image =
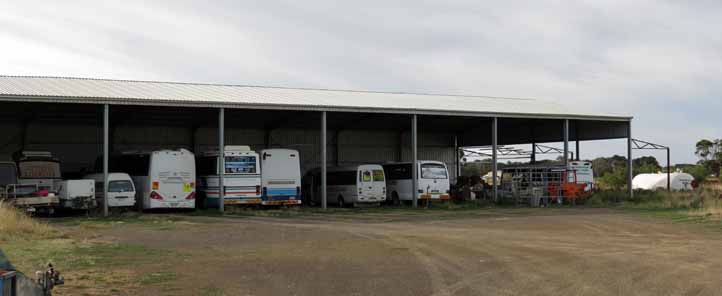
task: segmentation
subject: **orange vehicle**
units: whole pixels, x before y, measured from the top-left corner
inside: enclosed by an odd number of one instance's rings
[[[577,182],[577,176],[575,170],[566,170],[562,175],[561,184],[557,183],[550,183],[548,187],[548,191],[551,198],[555,201],[557,198],[562,197],[569,200],[575,205],[577,199],[581,199],[586,197],[592,193],[586,190],[587,184]]]

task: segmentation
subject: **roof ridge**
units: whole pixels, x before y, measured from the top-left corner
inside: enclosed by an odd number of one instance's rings
[[[41,79],[56,79],[79,80],[119,82],[142,83],[167,84],[180,85],[212,86],[235,87],[258,88],[297,90],[309,90],[318,91],[341,92],[371,93],[376,94],[412,95],[429,96],[463,97],[468,98],[493,99],[527,101],[535,101],[551,103],[557,103],[551,100],[543,100],[535,98],[503,97],[499,96],[487,96],[477,95],[455,94],[431,93],[420,93],[397,91],[380,91],[364,90],[342,89],[315,88],[297,87],[272,86],[256,85],[229,84],[217,83],[202,83],[186,82],[168,81],[146,80],[113,79],[105,78],[74,77],[68,76],[54,76],[32,75],[28,76],[18,75],[6,75],[0,74],[0,78],[18,78]]]

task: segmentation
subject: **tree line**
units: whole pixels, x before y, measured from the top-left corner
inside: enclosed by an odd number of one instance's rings
[[[679,164],[672,167],[672,171],[682,171],[691,175],[699,182],[701,182],[710,177],[719,178],[722,165],[722,139],[716,139],[712,140],[704,139],[696,142],[696,147],[695,154],[699,159],[696,164]],[[610,157],[599,157],[591,160],[595,178],[600,186],[607,189],[620,189],[627,185],[627,158],[619,155],[615,155]],[[645,156],[633,159],[633,176],[645,173],[651,173],[666,172],[666,167],[661,166],[655,157],[649,156]],[[491,171],[491,160],[484,160],[479,162],[467,163],[462,167],[462,175],[468,176],[479,175],[484,175]],[[538,161],[535,165],[558,165],[562,164],[562,158],[555,160],[548,160]],[[514,162],[507,164],[500,163],[498,167],[501,169],[508,166],[529,165],[529,162]]]

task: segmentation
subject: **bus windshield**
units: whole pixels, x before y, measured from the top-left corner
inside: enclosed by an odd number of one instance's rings
[[[225,174],[257,174],[257,156],[225,156]]]
[[[425,179],[444,179],[448,178],[446,169],[444,165],[440,164],[421,164],[421,177]]]

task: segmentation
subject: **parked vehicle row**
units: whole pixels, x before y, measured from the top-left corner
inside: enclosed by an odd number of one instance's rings
[[[192,209],[196,207],[218,207],[220,202],[220,173],[224,175],[224,205],[300,205],[305,198],[310,205],[321,204],[320,169],[311,170],[301,179],[300,152],[292,149],[264,149],[259,153],[246,146],[225,146],[222,157],[218,151],[207,151],[196,155],[187,149],[147,151],[130,151],[109,155],[109,166],[107,200],[109,208],[128,208],[137,207],[143,210],[167,208],[176,209]],[[414,196],[421,200],[444,200],[450,198],[449,174],[445,163],[436,161],[419,161],[417,166],[418,192],[412,192],[412,163],[368,164],[328,168],[327,173],[328,187],[327,191],[328,203],[340,206],[384,203],[389,202],[396,204],[412,200]],[[101,173],[86,174],[82,180],[62,180],[59,160],[48,152],[21,151],[14,158],[15,162],[0,163],[0,198],[10,196],[39,197],[52,208],[89,209],[102,206],[105,201],[105,176]],[[96,160],[96,172],[102,168],[102,157]]]
[[[341,206],[350,205],[387,202],[397,205],[404,201],[412,201],[415,195],[418,200],[450,200],[450,186],[448,170],[444,162],[432,161],[418,161],[417,170],[417,180],[418,188],[416,193],[413,192],[413,163],[391,163],[383,165],[370,164],[342,167],[332,167],[327,170],[327,203]],[[314,169],[304,177],[305,196],[312,205],[321,203],[321,189],[320,169]]]

